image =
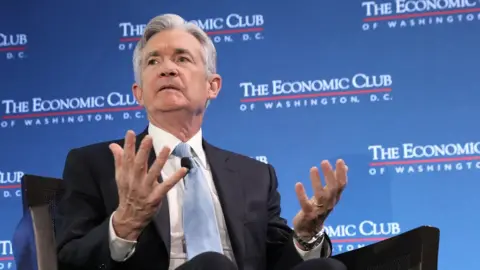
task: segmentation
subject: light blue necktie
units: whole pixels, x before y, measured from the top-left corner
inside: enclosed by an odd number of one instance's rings
[[[174,155],[181,158],[188,157],[192,163],[192,168],[185,177],[185,189],[183,203],[183,223],[186,246],[187,259],[190,259],[199,254],[210,251],[221,253],[223,252],[214,206],[209,187],[206,179],[197,161],[193,158],[190,145],[181,142],[173,151]]]

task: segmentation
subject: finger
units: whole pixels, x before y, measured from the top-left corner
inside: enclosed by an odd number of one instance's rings
[[[343,191],[347,183],[347,176],[348,168],[345,164],[343,160],[340,159],[338,160],[337,161],[335,173],[335,176],[339,184],[338,199]]]
[[[314,192],[314,196],[317,198],[319,197],[323,189],[323,185],[321,181],[321,179],[318,168],[316,167],[312,167],[310,170],[310,176],[312,187]]]
[[[160,184],[155,186],[152,193],[151,194],[149,199],[155,204],[157,204],[161,202],[161,201],[170,189],[174,187],[181,179],[183,179],[187,172],[187,168],[182,167],[178,170],[170,177],[166,180],[165,180]]]
[[[338,184],[336,183],[335,176],[333,169],[331,165],[328,161],[325,160],[321,162],[321,165],[322,171],[325,177],[326,186],[324,187],[327,188],[328,186],[328,189],[333,189],[337,188]]]
[[[147,162],[152,146],[152,139],[150,135],[146,135],[142,141],[135,157],[134,166],[135,175],[137,176],[137,179],[143,179],[147,171]]]
[[[110,149],[113,155],[114,159],[115,168],[118,169],[121,167],[122,160],[123,150],[120,145],[116,144],[117,143],[113,143],[109,145],[109,149]]]
[[[122,165],[123,150],[120,145],[113,143],[109,145],[109,147],[113,155],[115,167],[115,177],[117,181],[119,180],[119,176]]]
[[[157,181],[161,174],[161,172],[170,154],[170,148],[166,147],[164,147],[159,153],[156,159],[152,165],[146,177],[145,181],[147,186],[151,186]]]
[[[135,140],[136,142],[135,134],[132,130],[128,130],[125,137],[124,146],[124,150],[123,157],[122,161],[123,161],[122,168],[123,166],[124,173],[128,173],[132,168],[135,155]]]
[[[335,177],[340,186],[340,187],[344,187],[347,183],[347,174],[348,168],[345,163],[342,159],[338,159],[336,163]]]
[[[305,190],[304,186],[300,183],[296,183],[295,187],[295,191],[299,202],[302,209],[304,213],[309,213],[313,210],[313,206],[310,204],[309,199],[305,191]]]

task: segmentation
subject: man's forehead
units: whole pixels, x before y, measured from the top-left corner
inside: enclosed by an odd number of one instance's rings
[[[201,45],[199,41],[193,36],[185,31],[177,30],[168,30],[170,31],[161,32],[152,36],[150,40],[147,43],[144,50],[145,55],[149,55],[156,54],[154,55],[165,54],[173,54],[186,53],[197,54],[201,52]]]

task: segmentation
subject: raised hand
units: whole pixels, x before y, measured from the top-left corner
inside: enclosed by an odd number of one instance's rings
[[[187,168],[182,168],[174,173],[170,178],[164,179],[162,183],[158,182],[162,169],[166,162],[170,153],[170,149],[163,148],[148,171],[148,159],[153,144],[151,136],[146,135],[141,143],[137,153],[135,153],[136,137],[134,132],[129,130],[126,134],[124,148],[115,143],[109,146],[113,154],[115,162],[115,176],[118,188],[119,204],[112,221],[115,232],[120,237],[129,240],[136,240],[143,229],[151,220],[153,216],[161,205],[162,200],[169,190],[183,178],[187,172]]]
[[[337,160],[335,172],[328,161],[322,161],[321,166],[325,179],[326,185],[323,186],[320,178],[319,171],[316,167],[311,167],[310,174],[314,195],[310,200],[305,191],[304,186],[300,183],[296,183],[295,190],[300,203],[301,209],[295,217],[293,221],[294,229],[298,236],[303,237],[307,239],[311,237],[320,230],[325,220],[340,199],[341,194],[347,183],[347,174],[348,168],[343,160]]]

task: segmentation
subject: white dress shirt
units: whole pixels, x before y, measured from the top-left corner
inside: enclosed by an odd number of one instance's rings
[[[182,209],[184,190],[184,186],[183,181],[179,181],[167,194],[170,218],[171,247],[170,256],[170,270],[175,269],[186,261],[186,254],[182,243],[184,239],[182,217]],[[210,189],[214,205],[219,228],[220,235],[225,256],[226,256],[235,263],[235,260],[228,233],[222,209],[215,187],[211,173],[202,144],[202,132],[201,130],[187,142],[192,148],[194,157],[201,165]],[[113,213],[110,218],[109,241],[110,252],[112,259],[119,262],[127,260],[135,251],[136,241],[131,241],[120,238],[116,235],[112,225]],[[171,151],[181,142],[178,138],[155,126],[150,124],[148,128],[148,134],[152,136],[154,149],[156,156],[164,146],[170,147]],[[162,171],[163,179],[166,179],[181,167],[179,158],[171,154]],[[312,258],[320,258],[320,252],[323,247],[323,243],[309,252],[301,250],[295,245],[299,254],[304,260]]]

